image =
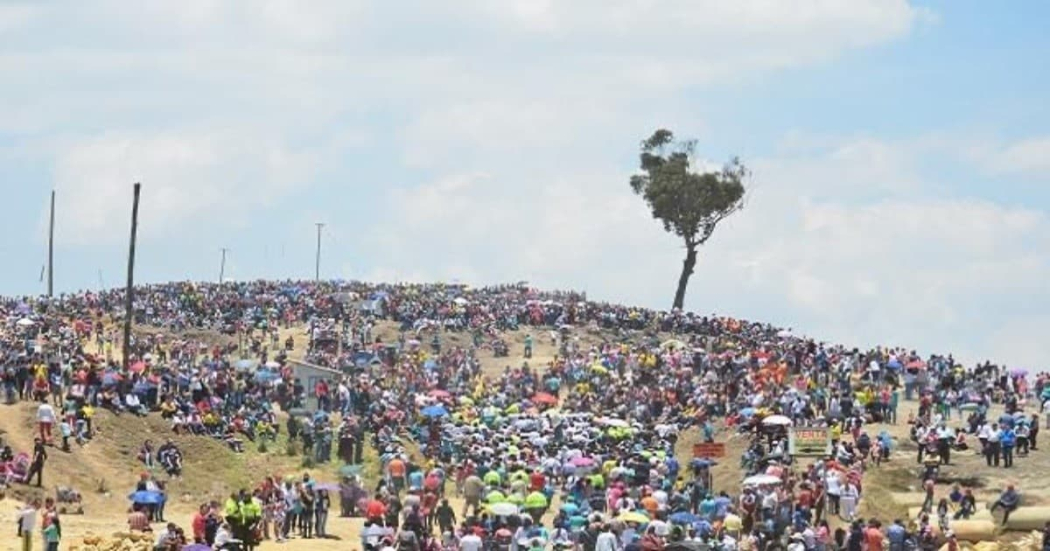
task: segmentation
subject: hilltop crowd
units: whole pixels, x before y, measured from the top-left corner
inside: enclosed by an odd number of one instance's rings
[[[237,452],[249,441],[272,439],[283,427],[313,460],[361,464],[366,442],[379,454],[384,477],[372,490],[353,472],[334,487],[274,479],[210,511],[226,524],[226,537],[250,546],[261,537],[324,536],[317,503],[332,491],[342,514],[367,518],[361,544],[370,549],[510,549],[558,547],[587,550],[690,548],[759,549],[881,548],[902,549],[907,541],[927,548],[946,527],[929,517],[915,525],[858,519],[865,470],[889,458],[895,444],[875,423],[898,423],[901,400],[920,400],[912,432],[921,461],[932,456],[941,464],[970,437],[977,440],[990,465],[1013,466],[1014,449],[1036,450],[1039,420],[1023,401],[1050,397],[1045,377],[986,363],[966,370],[949,355],[927,355],[892,347],[865,351],[821,343],[769,325],[721,317],[657,311],[587,301],[582,293],[542,293],[520,284],[472,290],[462,286],[292,282],[256,282],[219,285],[180,283],[137,288],[134,321],[151,329],[132,338],[126,370],[118,359],[123,294],[119,291],[6,301],[0,308],[6,321],[0,337],[5,401],[38,400],[38,455],[8,462],[8,472],[42,471],[47,445],[60,437],[64,449],[91,439],[96,407],[131,415],[158,414],[171,421],[171,431],[220,439]],[[679,436],[690,428],[712,443],[720,429],[739,433],[751,439],[739,463],[750,476],[738,487],[715,487],[708,458],[680,464]],[[293,375],[278,328],[307,326],[307,360],[343,373],[309,387]],[[478,355],[498,351],[504,333],[527,330],[522,365],[510,365],[497,378],[483,374]],[[831,443],[812,464],[792,455],[786,433],[791,425],[829,429]],[[168,441],[158,448],[145,441],[139,456],[149,467],[157,460],[170,477],[181,476],[181,452]],[[553,341],[558,353],[546,366],[528,365],[535,336]],[[372,333],[380,319],[400,326],[397,342],[383,342]],[[190,329],[229,335],[227,344],[188,337]],[[448,346],[442,339],[451,332],[471,334],[471,346]],[[850,529],[830,530],[828,520],[837,514]],[[221,523],[209,534],[194,534],[214,545]],[[1002,418],[988,419],[993,404],[1006,410]],[[277,411],[293,412],[282,428]],[[466,506],[455,510],[447,500],[461,498]],[[583,338],[601,328],[605,340]],[[933,479],[937,465],[929,465],[925,480]]]

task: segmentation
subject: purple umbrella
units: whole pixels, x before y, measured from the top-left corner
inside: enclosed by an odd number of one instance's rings
[[[1028,370],[1023,368],[1014,368],[1010,370],[1010,375],[1017,377],[1022,377],[1028,375]]]

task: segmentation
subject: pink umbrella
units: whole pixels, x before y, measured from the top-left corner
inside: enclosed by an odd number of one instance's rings
[[[594,465],[594,460],[589,457],[581,457],[574,457],[570,462],[573,466],[578,467],[585,467]]]
[[[442,399],[450,397],[450,393],[444,390],[438,389],[434,389],[429,392],[429,396],[434,397],[432,398]]]
[[[129,369],[133,372],[138,373],[143,372],[146,368],[146,364],[142,360],[131,365]]]

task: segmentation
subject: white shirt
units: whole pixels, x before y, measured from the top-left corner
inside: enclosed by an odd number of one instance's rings
[[[230,542],[232,539],[230,532],[223,527],[219,527],[216,533],[214,541],[214,546],[218,548],[225,544]]]
[[[827,493],[831,495],[839,495],[841,491],[840,486],[840,480],[836,474],[830,474],[826,478],[826,483]]]
[[[53,407],[47,403],[43,403],[38,407],[37,414],[37,420],[41,423],[55,423],[56,418]]]
[[[617,551],[618,547],[618,542],[616,537],[612,532],[606,531],[599,534],[596,540],[595,547],[595,551]]]
[[[480,537],[472,533],[463,536],[460,540],[460,551],[480,551],[482,547],[482,541]]]
[[[23,533],[27,532],[32,533],[35,528],[37,514],[37,510],[32,507],[28,506],[20,511],[19,516],[19,521],[21,529]]]

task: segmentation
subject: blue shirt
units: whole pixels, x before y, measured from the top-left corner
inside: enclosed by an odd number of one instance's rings
[[[888,541],[892,544],[903,545],[906,535],[906,531],[904,527],[898,524],[894,523],[887,528],[886,534]]]

